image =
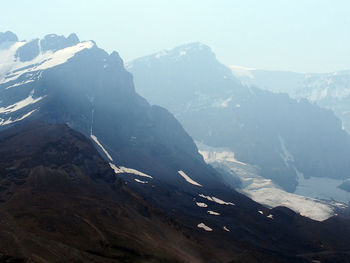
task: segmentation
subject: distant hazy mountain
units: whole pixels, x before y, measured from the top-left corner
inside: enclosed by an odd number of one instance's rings
[[[350,224],[343,210],[341,215],[331,217],[339,211],[333,206],[323,222],[317,222],[283,207],[268,208],[227,186],[222,176],[205,162],[194,142],[170,112],[158,106],[152,106],[134,90],[132,75],[125,70],[123,63],[117,52],[108,53],[101,49],[92,41],[81,41],[73,34],[66,38],[52,34],[32,41],[20,41],[11,33],[0,34],[0,154],[0,198],[0,261],[19,256],[22,261],[72,262],[299,262],[309,262],[313,259],[347,258],[340,250],[350,250],[348,242]],[[216,57],[210,53],[201,61],[203,66],[208,65],[207,76],[224,79],[217,90],[223,93],[233,83],[240,85],[227,68],[220,66],[218,74],[208,63]],[[244,108],[242,96],[252,97],[242,86],[236,93],[241,95],[232,109]],[[219,94],[215,101],[217,109],[230,108],[231,102]],[[204,75],[197,71],[198,89],[209,82],[201,80]],[[214,79],[207,88],[208,94],[218,82]],[[192,92],[189,86],[178,85],[177,89]],[[180,55],[185,58],[192,52],[190,48]],[[198,46],[199,50],[209,52],[205,46]],[[194,109],[208,107],[205,102]],[[278,139],[278,146],[284,145],[282,139]],[[195,74],[190,72],[187,76],[190,80]],[[283,165],[281,170],[293,171]],[[180,94],[179,100],[187,98]],[[91,146],[92,142],[100,156]],[[338,148],[340,142],[333,143]],[[201,51],[197,57],[202,58]]]
[[[132,72],[137,90],[151,102],[166,107],[178,118],[185,128],[194,139],[211,147],[223,147],[234,153],[237,159],[245,163],[256,165],[260,176],[271,179],[285,190],[292,192],[297,191],[302,180],[314,180],[313,178],[330,178],[334,181],[332,188],[339,190],[337,186],[350,177],[350,137],[342,129],[341,121],[335,117],[331,111],[323,109],[304,100],[297,101],[284,94],[277,94],[252,87],[246,87],[232,74],[230,69],[216,60],[215,55],[208,46],[197,43],[181,46],[169,51],[164,51],[132,61],[128,66],[128,70]],[[342,189],[343,195],[341,201],[350,201],[350,195]],[[311,197],[325,198],[322,193],[317,193]],[[306,188],[317,188],[318,186],[311,183]],[[338,199],[331,195],[327,199]]]
[[[311,102],[326,108],[333,110],[342,121],[344,129],[350,134],[350,71],[342,71],[320,74],[307,74],[279,71],[269,71],[230,66],[234,75],[246,85],[257,87],[274,92],[282,92],[287,93],[292,97],[298,99],[306,98]]]

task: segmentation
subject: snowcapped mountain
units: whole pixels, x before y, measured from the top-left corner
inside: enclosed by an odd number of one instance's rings
[[[107,53],[92,41],[81,41],[73,34],[66,38],[51,34],[42,39],[21,42],[11,33],[0,34],[0,80],[0,152],[6,156],[1,162],[0,171],[4,175],[1,182],[0,220],[11,228],[0,228],[1,233],[6,232],[5,244],[11,241],[14,246],[0,246],[0,253],[11,256],[22,247],[24,259],[32,260],[38,252],[47,262],[64,252],[64,258],[69,258],[70,252],[83,262],[150,262],[242,262],[247,261],[247,254],[240,251],[249,251],[249,262],[282,262],[310,261],[322,250],[341,258],[340,249],[350,249],[345,241],[349,235],[348,231],[340,231],[339,225],[348,229],[349,222],[342,214],[321,222],[317,222],[283,207],[268,208],[227,186],[218,172],[206,163],[192,139],[170,112],[159,106],[152,106],[142,97],[135,92],[132,75],[126,70],[117,52]],[[186,70],[189,81],[197,75],[197,89],[200,99],[191,104],[182,93],[171,98],[173,102],[182,101],[197,111],[215,108],[220,109],[240,109],[253,93],[242,86],[233,91],[227,89],[234,83],[240,85],[228,69],[220,64],[209,64],[215,57],[204,45],[197,44],[178,50],[174,59],[182,63],[178,69]],[[190,72],[191,67],[185,67],[189,54],[198,58],[213,82],[203,79],[203,71]],[[191,86],[174,82],[173,89],[187,91],[192,96]],[[167,65],[168,54],[155,58]],[[226,95],[219,94],[212,100],[214,86]],[[164,248],[168,244],[162,240],[171,240],[171,248]],[[92,142],[103,160],[91,148]],[[165,231],[157,237],[160,225]],[[89,243],[82,242],[81,232]],[[282,162],[291,159],[287,153]],[[332,231],[337,239],[328,236]],[[279,139],[281,149],[284,141]],[[67,240],[61,233],[69,235]],[[297,256],[304,253],[310,253],[305,256]],[[321,259],[329,257],[327,253]]]
[[[302,99],[304,98],[323,107],[333,110],[338,117],[342,120],[343,127],[349,134],[350,128],[350,109],[349,105],[350,97],[350,71],[348,70],[334,72],[330,73],[308,74],[279,71],[272,71],[244,68],[234,66],[230,66],[233,73],[244,84],[248,86],[254,86],[277,93],[282,92],[289,94],[292,97],[296,99]]]
[[[350,138],[342,129],[341,121],[337,119],[331,111],[323,109],[304,100],[297,101],[284,94],[277,94],[252,87],[245,86],[232,74],[230,69],[216,60],[215,54],[207,47],[197,43],[179,47],[167,52],[163,52],[137,59],[128,64],[128,70],[133,74],[137,90],[151,102],[168,108],[180,121],[184,127],[195,140],[206,145],[217,148],[225,148],[234,153],[237,160],[258,167],[258,176],[269,179],[280,188],[291,193],[301,193],[311,198],[318,198],[348,203],[348,192],[337,188],[350,177]],[[333,189],[342,193],[332,195],[330,190],[323,188],[324,193],[310,190],[319,187],[311,182],[319,180],[326,182],[327,178],[333,179]],[[248,78],[252,78],[249,74],[253,69],[242,69],[238,73]]]

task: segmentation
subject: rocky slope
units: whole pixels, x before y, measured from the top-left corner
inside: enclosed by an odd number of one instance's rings
[[[49,125],[39,122],[35,122],[8,129],[0,134],[0,151],[2,157],[0,161],[1,187],[0,194],[1,198],[0,205],[1,231],[0,248],[1,253],[24,259],[33,260],[30,262],[203,262],[198,244],[184,236],[179,227],[145,202],[136,194],[127,188],[104,160],[100,156],[91,143],[83,135],[72,130],[65,125]]]

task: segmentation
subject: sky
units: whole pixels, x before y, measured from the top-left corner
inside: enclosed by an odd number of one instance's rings
[[[65,35],[75,32],[81,40],[93,40],[102,48],[110,52],[114,50],[118,51],[123,59],[127,61],[165,49],[171,49],[179,45],[194,42],[201,42],[210,46],[222,63],[260,69],[275,70],[285,70],[299,72],[328,72],[350,68],[350,0],[344,0],[150,0],[13,0],[9,1],[1,1],[0,18],[0,32],[11,30],[20,38],[28,40],[44,36],[50,33]]]

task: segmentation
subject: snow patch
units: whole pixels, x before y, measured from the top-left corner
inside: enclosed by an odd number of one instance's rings
[[[211,215],[216,215],[217,216],[221,214],[219,213],[214,211],[208,210],[207,212]]]
[[[111,168],[113,169],[116,174],[123,173],[134,174],[143,177],[150,178],[152,179],[153,177],[144,173],[141,172],[135,169],[125,167],[121,166],[117,167],[117,166],[111,163],[109,163]]]
[[[198,202],[196,202],[196,205],[200,207],[204,208],[208,207],[208,205],[204,203]]]
[[[186,174],[181,170],[179,170],[178,173],[189,183],[193,185],[199,186],[202,187],[202,185],[193,180]]]
[[[32,104],[34,104],[43,99],[46,96],[35,98],[35,99],[33,98],[34,90],[32,90],[28,97],[24,99],[6,107],[0,107],[0,113],[7,114],[17,111],[28,106]]]
[[[28,117],[34,112],[38,109],[34,109],[36,110],[33,110],[14,120],[11,119],[11,117],[5,121],[4,119],[0,118],[0,126],[2,126],[17,122],[22,120]]]
[[[179,52],[179,56],[183,56],[186,55],[187,51],[186,50],[182,50]]]
[[[221,107],[226,108],[227,108],[229,104],[232,100],[232,97],[229,98],[225,100],[221,103]]]
[[[195,142],[199,150],[198,151],[203,157],[205,161],[205,162],[209,163],[216,162],[234,162],[242,165],[246,165],[248,164],[238,161],[235,157],[235,153],[225,148],[216,148],[205,145],[199,142]]]
[[[230,232],[230,231],[225,225],[223,228],[226,232]]]
[[[231,71],[235,77],[240,78],[240,77],[244,77],[248,78],[253,79],[255,78],[252,72],[252,71],[256,70],[254,68],[242,67],[240,66],[231,65],[227,66],[231,69]]]
[[[147,184],[149,182],[147,181],[143,181],[136,178],[134,180],[139,183],[143,184]]]
[[[213,196],[213,197],[202,195],[204,194],[199,194],[199,196],[213,202],[217,203],[221,205],[230,205],[234,206],[235,204],[231,202],[226,202],[218,198]]]
[[[102,145],[99,141],[97,137],[95,135],[91,134],[90,136],[93,140],[101,149],[103,151],[110,161],[113,161],[112,157],[110,155],[107,151]]]
[[[30,80],[21,81],[23,82],[16,83],[5,88],[8,89],[15,87],[21,86],[35,81],[34,79],[28,79]]]
[[[267,217],[267,218],[272,219],[274,219],[274,216],[271,214],[270,213]]]
[[[201,223],[196,226],[199,228],[205,229],[204,230],[209,232],[213,230],[213,229],[207,226],[203,223]]]

